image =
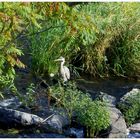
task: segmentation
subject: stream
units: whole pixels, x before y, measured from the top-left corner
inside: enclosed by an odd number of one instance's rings
[[[95,97],[99,92],[103,92],[113,96],[116,97],[116,100],[119,101],[121,97],[129,91],[133,89],[134,88],[140,88],[140,82],[132,81],[122,78],[117,78],[113,77],[115,78],[105,79],[97,79],[87,76],[83,76],[82,79],[77,79],[77,83],[79,88],[80,89],[86,92],[91,93],[89,94],[93,97],[91,98],[95,98]]]

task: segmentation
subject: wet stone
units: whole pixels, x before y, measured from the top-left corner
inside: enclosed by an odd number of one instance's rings
[[[133,125],[129,127],[130,132],[139,132],[140,134],[140,123],[135,123],[137,124],[133,124]]]
[[[115,97],[103,92],[100,92],[97,96],[96,94],[96,98],[100,99],[100,100],[104,101],[110,106],[115,106],[116,104],[116,98]]]
[[[125,121],[122,114],[118,109],[114,107],[110,107],[109,109],[110,113],[111,125],[110,131],[108,137],[109,138],[126,138],[127,134],[127,129]]]
[[[129,133],[127,137],[128,138],[140,138],[140,133]]]
[[[84,133],[83,128],[79,129],[81,128],[70,128],[66,130],[65,131],[65,135],[72,138],[84,138]]]
[[[16,109],[20,107],[22,103],[21,103],[17,97],[14,97],[9,99],[5,99],[2,101],[0,101],[0,107],[8,108],[11,109],[9,108],[13,109]]]

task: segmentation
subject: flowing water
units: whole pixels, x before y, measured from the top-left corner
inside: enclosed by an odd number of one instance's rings
[[[81,78],[83,79],[77,79],[77,83],[79,88],[80,89],[89,93],[90,93],[93,99],[99,92],[103,92],[113,96],[116,97],[117,101],[119,101],[121,97],[129,91],[133,89],[134,88],[140,88],[140,82],[132,81],[125,79],[121,78],[117,79],[119,78],[102,79],[95,79],[91,77],[84,76],[84,77]]]

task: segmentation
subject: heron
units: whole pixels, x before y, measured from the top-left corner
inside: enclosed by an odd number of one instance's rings
[[[65,58],[61,56],[60,58],[55,60],[56,61],[60,61],[61,62],[60,67],[60,74],[62,78],[64,83],[66,83],[70,78],[70,71],[68,67],[64,66],[65,60]]]

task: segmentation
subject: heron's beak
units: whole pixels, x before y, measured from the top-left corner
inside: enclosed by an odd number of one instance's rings
[[[54,62],[61,61],[61,59],[57,59],[53,61],[56,61]]]

